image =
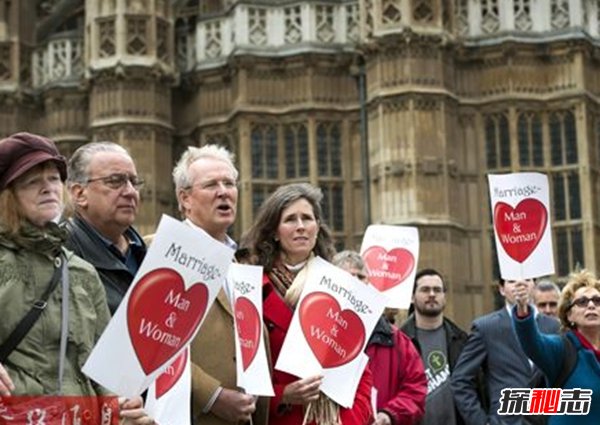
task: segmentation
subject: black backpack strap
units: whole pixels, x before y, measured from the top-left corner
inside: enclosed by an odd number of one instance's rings
[[[63,253],[55,258],[54,265],[54,271],[45,291],[39,299],[35,302],[31,308],[0,347],[0,363],[4,363],[7,358],[22,340],[33,326],[43,311],[46,307],[48,298],[57,285],[61,275],[62,263],[66,260]]]
[[[553,388],[562,388],[573,371],[577,363],[577,349],[571,341],[566,335],[562,335],[561,338],[563,342],[565,349],[564,357],[562,367],[556,379],[550,387]]]

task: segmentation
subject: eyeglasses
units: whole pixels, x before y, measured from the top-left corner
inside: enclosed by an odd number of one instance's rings
[[[223,179],[221,180],[210,180],[196,183],[189,186],[185,189],[190,189],[193,187],[198,187],[199,189],[208,191],[215,192],[222,186],[227,190],[231,190],[237,187],[237,182],[233,179]]]
[[[131,175],[124,173],[116,173],[108,176],[100,177],[86,180],[86,183],[91,183],[96,181],[100,181],[107,186],[113,189],[120,189],[129,182],[137,191],[145,184],[144,180],[135,175]]]
[[[417,289],[417,292],[421,293],[428,294],[433,291],[434,294],[440,294],[444,292],[444,291],[443,287],[434,287],[422,286]]]
[[[600,307],[600,296],[596,295],[590,298],[589,298],[585,296],[575,299],[571,301],[571,306],[575,305],[579,307],[584,308],[588,306],[591,300],[596,307]]]

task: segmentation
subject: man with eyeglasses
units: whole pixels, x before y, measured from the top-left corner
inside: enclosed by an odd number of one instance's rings
[[[373,385],[377,392],[375,422],[371,425],[410,425],[423,424],[422,419],[425,408],[425,399],[427,391],[427,383],[421,359],[414,345],[406,335],[387,320],[384,313],[380,318],[367,343],[365,352],[369,357],[369,364],[373,377]],[[362,257],[355,251],[347,250],[336,254],[332,260],[333,264],[345,270],[363,282],[368,283],[368,274]]]
[[[412,301],[414,310],[401,327],[402,331],[409,336],[419,352],[424,363],[428,384],[425,414],[422,424],[427,425],[447,424],[452,425],[464,423],[455,408],[452,392],[450,386],[450,377],[457,360],[467,340],[468,334],[443,314],[446,304],[446,284],[440,273],[433,269],[423,269],[416,274],[413,289]]]
[[[255,425],[267,425],[268,400],[264,398],[257,399],[238,390],[236,386],[236,367],[233,313],[228,295],[222,289],[207,314],[200,330],[191,343],[190,348],[192,368],[192,424],[197,425],[222,425],[242,423],[250,421]],[[190,146],[183,154],[173,170],[173,176],[179,208],[185,223],[193,229],[198,229],[205,232],[213,238],[235,250],[237,245],[226,232],[234,223],[236,217],[238,194],[237,182],[238,172],[233,163],[233,155],[225,148],[215,145],[206,145],[199,148]]]
[[[66,246],[94,266],[98,272],[105,287],[110,311],[113,315],[127,291],[146,253],[146,246],[140,235],[132,226],[136,218],[140,199],[139,191],[144,181],[138,176],[134,162],[128,152],[120,145],[110,142],[94,142],[82,146],[74,152],[68,163],[68,178],[67,185],[74,210],[74,216],[65,223],[70,235]]]
[[[467,425],[500,424],[524,425],[535,419],[529,416],[515,415],[498,415],[502,390],[508,388],[531,388],[538,379],[540,372],[522,350],[512,324],[512,308],[517,301],[516,289],[520,284],[527,287],[526,295],[528,299],[532,298],[534,283],[533,279],[505,280],[501,278],[499,284],[499,293],[504,297],[505,303],[503,307],[496,311],[478,318],[473,321],[469,337],[458,359],[451,377],[451,386],[454,393],[455,404]],[[554,319],[536,312],[534,317],[542,333],[558,333],[559,323]],[[490,406],[484,406],[478,397],[478,389],[475,384],[477,376],[482,369],[485,377],[485,394]]]
[[[549,280],[541,280],[536,283],[534,293],[534,303],[539,312],[558,319],[558,304],[560,296],[560,289],[555,283]]]

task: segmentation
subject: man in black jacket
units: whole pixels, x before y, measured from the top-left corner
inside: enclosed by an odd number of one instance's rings
[[[456,411],[450,386],[450,377],[459,355],[468,338],[468,334],[443,315],[446,304],[446,285],[440,273],[433,269],[425,269],[418,272],[416,276],[412,299],[414,311],[402,325],[401,330],[408,335],[419,352],[423,360],[428,381],[428,393],[427,397],[425,415],[422,421],[422,425],[435,425],[440,424],[459,425],[463,424],[460,414]]]
[[[114,314],[130,285],[146,253],[146,244],[132,225],[137,215],[140,198],[139,190],[143,184],[142,179],[138,176],[135,165],[129,153],[120,145],[110,142],[88,143],[75,151],[68,164],[68,187],[75,215],[65,223],[70,235],[66,246],[94,266],[98,272],[106,290],[109,309]]]

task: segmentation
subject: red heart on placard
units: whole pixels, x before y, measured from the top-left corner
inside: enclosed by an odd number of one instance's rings
[[[183,279],[177,271],[167,268],[159,268],[148,273],[141,278],[135,286],[128,301],[127,312],[127,323],[131,341],[143,371],[148,375],[168,361],[191,337],[205,314],[208,300],[208,289],[204,283],[195,283],[186,290]]]
[[[258,310],[254,304],[246,297],[240,297],[235,300],[234,310],[238,335],[242,358],[243,370],[247,369],[255,357],[258,350],[261,333],[261,322]]]
[[[402,248],[394,248],[389,252],[380,246],[370,246],[363,254],[364,261],[369,272],[369,282],[380,291],[386,291],[404,282],[406,278],[410,275],[415,266],[415,260],[413,255],[409,250]]]
[[[158,399],[172,388],[182,375],[185,369],[188,355],[188,350],[184,349],[182,353],[178,356],[156,380],[155,385],[155,389],[156,399]]]
[[[299,311],[301,327],[307,342],[322,367],[329,368],[340,366],[349,363],[362,351],[365,340],[365,330],[362,321],[354,311],[348,309],[342,310],[337,300],[329,294],[321,292],[315,292],[308,295],[302,300]]]
[[[547,210],[543,203],[535,199],[524,199],[514,208],[503,202],[499,202],[495,205],[494,212],[494,224],[498,238],[507,255],[516,261],[522,263],[528,258],[538,245],[546,228],[548,217]]]

